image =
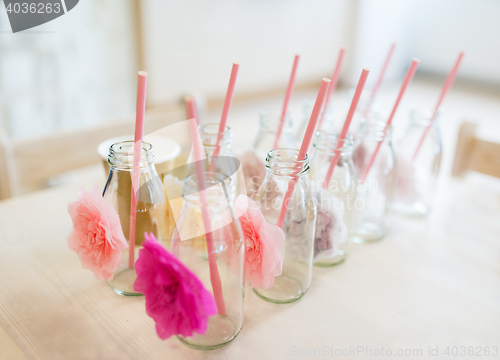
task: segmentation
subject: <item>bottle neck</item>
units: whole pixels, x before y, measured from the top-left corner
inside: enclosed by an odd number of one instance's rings
[[[275,176],[282,176],[291,177],[289,176],[299,177],[307,175],[310,170],[308,154],[303,160],[297,160],[298,154],[299,151],[294,149],[274,149],[269,152],[266,158],[266,163],[265,167],[268,174]]]
[[[265,132],[272,133],[277,133],[280,125],[281,119],[281,113],[276,112],[272,112],[268,113],[264,111],[260,111],[260,130]],[[287,113],[284,120],[283,125],[282,132],[290,132],[292,127],[292,118],[290,114],[291,113]]]
[[[386,142],[391,141],[392,135],[392,125],[385,126],[387,124],[383,121],[372,120],[374,121],[364,121],[360,130],[360,135],[364,140],[375,141],[379,141],[383,140]]]
[[[435,111],[428,108],[422,107],[414,107],[410,113],[410,126],[415,127],[427,127],[431,125],[436,125],[440,119],[442,115],[441,109],[439,109],[434,119],[432,119]]]
[[[217,141],[219,137],[219,124],[215,123],[207,123],[199,126],[200,136],[206,152],[210,155],[214,152],[216,147]],[[232,129],[228,126],[226,126],[223,133],[219,140],[219,154],[224,153],[230,152],[232,144],[233,138]]]
[[[314,150],[325,153],[329,155],[333,155],[339,150],[341,157],[348,157],[352,156],[353,146],[353,137],[351,134],[347,134],[344,140],[339,140],[339,133],[335,132],[317,131],[315,137]]]
[[[356,111],[366,115],[375,114],[379,113],[380,109],[376,96],[372,99],[372,89],[368,90],[364,90],[360,98],[356,110]],[[354,96],[355,92],[353,88],[349,91],[350,101]]]
[[[110,167],[118,170],[131,171],[133,168],[134,149],[135,145],[134,141],[130,140],[131,141],[122,141],[111,145],[109,149],[108,160]],[[155,155],[151,144],[146,142],[142,142],[141,157],[139,164],[140,169],[147,168],[155,162]]]
[[[205,172],[205,181],[202,187],[207,199],[208,205],[211,209],[218,209],[220,208],[226,210],[229,203],[231,203],[234,198],[234,187],[232,184],[232,179],[220,173]],[[201,204],[199,182],[196,174],[192,174],[185,179],[183,187],[183,198],[186,204],[192,206],[200,206]]]

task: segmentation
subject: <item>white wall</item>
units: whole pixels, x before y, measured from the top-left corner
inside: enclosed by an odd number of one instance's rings
[[[449,72],[460,50],[466,51],[460,71],[459,76],[481,80],[489,82],[500,83],[500,1],[494,0],[412,0],[412,33],[414,33],[412,46],[414,51],[422,60],[421,66],[423,70],[435,72]]]
[[[400,78],[411,61],[411,46],[407,40],[411,35],[410,29],[408,25],[408,19],[412,16],[408,1],[394,0],[357,0],[355,35],[353,42],[354,55],[349,70],[349,76],[344,79],[352,86],[356,85],[362,68],[367,67],[371,70],[366,87],[371,88],[377,80],[391,44],[396,42],[396,47],[386,72],[383,84]]]
[[[350,24],[348,16],[350,0],[195,0],[172,1],[156,0],[144,0],[144,7],[146,68],[150,75],[148,82],[149,102],[153,104],[176,100],[183,94],[190,92],[200,92],[208,96],[223,96],[227,86],[232,62],[236,61],[241,63],[236,89],[239,94],[278,87],[286,85],[291,69],[295,52],[302,53],[302,58],[299,64],[297,81],[310,81],[331,74],[340,46],[347,45]]]
[[[319,81],[321,77],[330,75],[341,46],[347,47],[341,80],[352,85],[357,81],[362,67],[370,67],[369,87],[375,81],[391,41],[398,44],[384,84],[400,81],[413,55],[421,59],[419,70],[438,73],[444,76],[450,69],[460,49],[467,52],[458,76],[500,84],[500,44],[500,0],[171,0],[142,0],[144,25],[146,69],[150,74],[148,92],[150,104],[155,105],[177,100],[186,93],[199,92],[211,97],[222,97],[225,93],[232,62],[239,61],[241,65],[236,91],[239,95],[260,90],[286,88],[295,52],[302,53],[297,82]],[[0,8],[0,128],[13,137],[35,136],[58,130],[96,125],[133,112],[135,105],[136,68],[131,0],[84,0],[66,15],[25,33],[10,34],[6,12]]]
[[[367,66],[372,69],[371,82],[375,80],[391,41],[397,41],[396,52],[387,74],[386,82],[401,79],[413,57],[420,58],[419,72],[429,72],[444,75],[450,71],[460,51],[465,51],[465,56],[457,76],[500,84],[500,68],[498,64],[500,57],[500,1],[492,0],[356,0],[357,6],[356,34],[354,41],[356,52],[351,69],[357,69],[361,66]],[[348,80],[352,84],[359,75],[351,70]]]
[[[132,2],[128,0],[86,0],[80,2],[75,8],[66,14],[50,22],[23,32],[12,34],[4,6],[0,4],[0,128],[13,138],[36,136],[63,129],[93,126],[133,113],[135,106],[136,60],[134,53],[133,29],[130,25],[132,21]]]

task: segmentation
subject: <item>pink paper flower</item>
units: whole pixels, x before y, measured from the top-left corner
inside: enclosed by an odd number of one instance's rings
[[[68,212],[72,219],[73,224],[73,228],[67,239],[67,242],[70,249],[76,252],[84,269],[90,269],[93,273],[95,278],[99,280],[109,280],[113,278],[113,273],[121,263],[121,252],[128,247],[128,245],[123,234],[118,214],[112,206],[101,195],[98,187],[96,184],[89,194],[82,188],[79,192],[77,201],[68,203]]]
[[[166,339],[173,335],[192,336],[194,332],[204,334],[208,325],[208,317],[217,314],[217,308],[212,294],[205,289],[201,281],[173,255],[166,250],[152,235],[145,234],[145,241],[142,248],[139,252],[139,257],[136,263],[137,278],[134,284],[134,290],[144,294],[146,302],[146,312],[155,321],[157,334],[162,339]]]
[[[285,241],[285,235],[282,229],[275,225],[269,224],[264,217],[257,203],[244,195],[239,195],[235,202],[235,206],[236,213],[239,218],[242,228],[246,243],[245,264],[245,273],[246,281],[250,283],[252,287],[260,287],[267,289],[273,286],[275,277],[281,275],[283,263],[283,257],[280,250]]]

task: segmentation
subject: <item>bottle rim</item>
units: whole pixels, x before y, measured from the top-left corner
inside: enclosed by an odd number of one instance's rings
[[[234,190],[231,185],[233,180],[229,177],[221,173],[214,173],[209,171],[205,171],[205,183],[201,190],[206,192],[209,206],[214,206],[227,204],[224,201],[220,204],[215,204],[214,199],[218,197],[228,200],[232,198]],[[196,204],[200,202],[199,195],[200,189],[198,185],[198,178],[196,172],[187,176],[184,181],[182,196],[185,201]],[[220,184],[224,184],[221,188],[216,186]],[[226,192],[223,191],[225,187]]]
[[[135,141],[131,140],[124,141],[120,141],[109,146],[108,162],[111,167],[119,167],[125,169],[132,169],[133,165],[133,157],[134,153]],[[155,159],[155,156],[152,144],[144,141],[142,143],[141,159],[139,163],[139,167],[143,168],[150,165],[154,163]]]
[[[203,145],[204,147],[211,148],[215,148],[216,140],[219,134],[219,123],[205,123],[198,126]],[[221,137],[220,145],[224,146],[232,144],[232,131],[230,127],[226,125]]]
[[[259,121],[261,128],[262,129],[268,132],[272,132],[276,133],[280,124],[281,118],[281,112],[275,110],[275,111],[266,112],[265,110],[261,110],[259,113],[260,120]],[[285,120],[283,123],[283,131],[289,131],[292,129],[293,121],[292,116],[290,111],[287,111],[285,115]]]
[[[301,176],[309,173],[310,168],[309,163],[309,157],[308,153],[303,160],[297,160],[299,150],[287,148],[277,148],[279,149],[274,149],[268,152],[266,159],[266,166],[265,164],[266,171],[274,175],[281,176]]]
[[[412,106],[410,112],[410,122],[412,125],[427,126],[435,124],[439,121],[443,113],[442,107],[438,108],[436,116],[434,120],[431,119],[434,113],[434,110],[430,108],[422,106]]]
[[[354,141],[353,140],[353,135],[348,133],[343,140],[339,140],[340,133],[336,131],[320,131],[315,132],[315,142],[313,146],[316,150],[326,152],[330,154],[334,154],[336,152],[339,141],[342,144],[340,148],[341,156],[344,156],[352,153]]]

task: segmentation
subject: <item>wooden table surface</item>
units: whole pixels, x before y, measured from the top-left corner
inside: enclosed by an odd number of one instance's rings
[[[431,216],[423,220],[393,218],[390,233],[380,242],[367,245],[356,245],[346,263],[330,269],[315,268],[312,285],[308,294],[298,302],[287,305],[274,305],[261,300],[247,290],[243,330],[229,346],[220,350],[205,352],[189,349],[174,338],[162,342],[156,335],[153,321],[146,315],[144,299],[117,296],[104,282],[95,280],[90,271],[82,269],[76,255],[67,248],[66,239],[72,225],[66,210],[66,203],[75,198],[78,188],[74,186],[59,187],[0,202],[0,324],[4,331],[0,339],[0,359],[195,359],[199,358],[258,359],[296,358],[308,351],[344,351],[347,358],[356,358],[346,350],[355,348],[359,358],[366,351],[380,349],[411,351],[422,349],[424,357],[430,349],[438,348],[442,359],[447,346],[500,347],[500,181],[474,174],[465,180],[449,180]]]
[[[62,186],[0,202],[0,360],[33,359],[268,359],[325,358],[386,358],[412,358],[452,359],[455,352],[471,351],[482,358],[500,358],[500,216],[500,180],[474,174],[460,180],[447,177],[454,141],[446,136],[454,136],[458,127],[456,122],[452,131],[443,130],[448,160],[442,170],[439,193],[434,210],[427,219],[415,220],[392,217],[390,231],[381,242],[365,245],[355,245],[346,263],[330,269],[314,268],[312,285],[307,295],[296,303],[285,305],[270,304],[257,298],[252,291],[247,291],[243,329],[237,338],[223,349],[207,352],[189,349],[174,338],[162,342],[156,335],[153,321],[146,315],[144,299],[119,297],[103,282],[95,280],[90,271],[82,269],[76,254],[68,249],[66,242],[72,224],[66,210],[66,203],[75,199],[79,187],[84,186],[89,190],[94,182],[104,183],[101,169],[73,185]],[[239,131],[236,135],[242,137],[245,132]]]

